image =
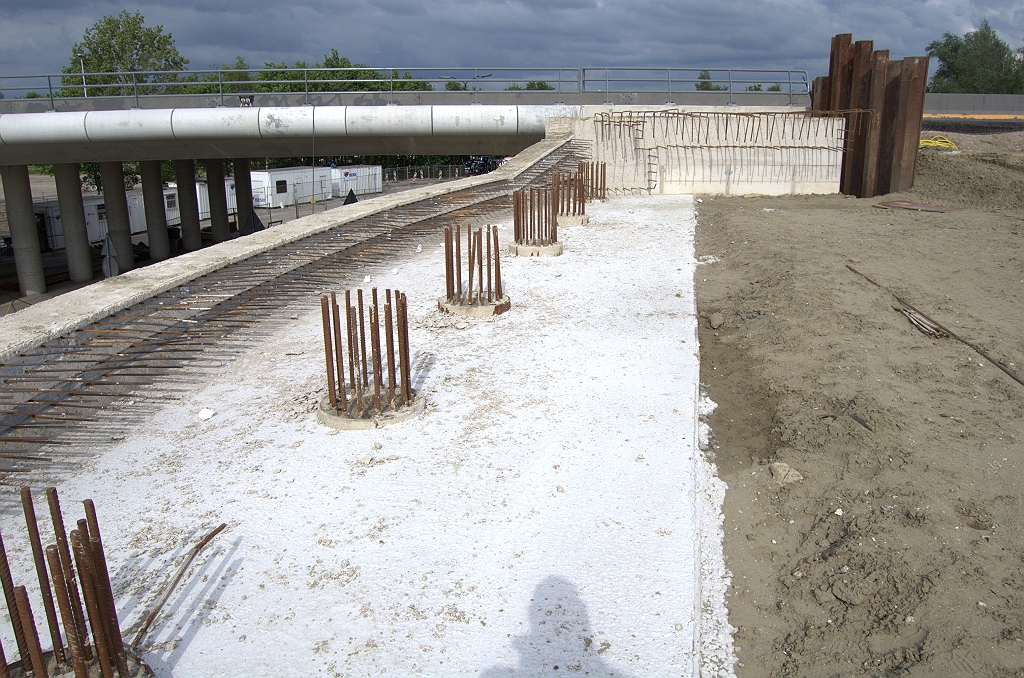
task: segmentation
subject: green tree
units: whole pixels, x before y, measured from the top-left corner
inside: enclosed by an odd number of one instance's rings
[[[698,75],[699,82],[695,83],[695,89],[699,91],[723,91],[729,89],[723,85],[716,85],[713,81],[709,70],[702,70]]]
[[[746,91],[758,92],[762,91],[762,86],[759,82],[758,84],[754,84],[746,86]]]
[[[1016,52],[996,34],[987,21],[983,21],[977,30],[969,32],[962,37],[946,32],[941,40],[934,41],[928,45],[928,54],[938,60],[939,64],[932,79],[928,90],[934,92],[1024,94],[1024,47]]]
[[[553,90],[556,88],[544,81],[528,81],[525,87],[521,86],[517,83],[513,83],[505,88],[506,91],[539,90]]]
[[[782,85],[778,83],[770,85],[767,89],[767,91],[776,92],[781,92],[782,90]]]
[[[468,89],[467,83],[457,81],[453,80],[450,80],[445,83],[445,90],[450,91],[467,91]]]
[[[144,18],[138,10],[133,14],[123,9],[118,16],[107,15],[85,31],[82,41],[73,44],[69,63],[63,70],[61,96],[84,96],[82,71],[104,73],[109,75],[85,77],[85,89],[96,88],[90,92],[96,96],[133,95],[133,74],[142,71],[183,71],[190,61],[178,53],[171,35],[163,32],[163,26],[145,27]],[[138,84],[174,82],[177,78],[173,75],[162,74],[157,76],[135,75],[134,80]],[[158,91],[151,87],[139,87],[140,94]]]

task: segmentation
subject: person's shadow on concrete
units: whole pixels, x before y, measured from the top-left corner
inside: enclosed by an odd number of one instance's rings
[[[480,673],[479,678],[493,678],[574,675],[625,678],[629,678],[628,674],[614,669],[600,656],[611,646],[595,634],[590,622],[586,606],[580,597],[577,587],[569,580],[557,576],[544,578],[537,586],[529,605],[529,614],[531,627],[529,635],[513,639],[513,644],[519,656],[516,668],[500,665],[489,667]]]

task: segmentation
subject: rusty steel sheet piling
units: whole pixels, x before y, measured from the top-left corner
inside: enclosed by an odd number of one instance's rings
[[[340,360],[347,350],[349,358],[348,376],[339,363],[336,371],[332,362],[327,363],[328,406],[332,413],[351,418],[375,417],[389,410],[396,411],[412,400],[407,342],[407,318],[405,295],[395,289],[393,303],[391,288],[384,291],[383,310],[377,288],[371,288],[369,301],[363,305],[351,306],[352,291],[346,291],[346,306],[344,311],[335,302],[331,303],[326,295],[322,299],[325,352],[329,351]],[[342,346],[341,317],[343,311],[346,316],[347,335]],[[368,362],[359,359],[362,351],[369,351]],[[362,300],[362,290],[357,290],[357,300]],[[337,294],[331,293],[331,300],[336,300]]]

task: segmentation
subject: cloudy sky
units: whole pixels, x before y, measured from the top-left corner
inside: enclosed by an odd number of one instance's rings
[[[925,53],[927,44],[948,32],[962,34],[986,19],[1014,49],[1024,44],[1024,3],[1020,0],[615,0],[322,0],[314,4],[287,0],[175,0],[126,5],[104,0],[5,0],[0,3],[0,75],[58,72],[69,60],[72,43],[82,37],[84,30],[104,15],[140,9],[149,25],[163,24],[194,70],[232,61],[239,54],[252,66],[268,61],[318,60],[333,47],[350,60],[382,67],[692,66],[805,69],[813,77],[826,72],[831,35],[851,31],[856,39],[873,39],[877,48],[890,48],[892,58]]]

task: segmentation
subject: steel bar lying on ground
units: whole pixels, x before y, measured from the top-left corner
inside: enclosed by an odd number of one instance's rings
[[[377,288],[372,288],[370,302],[364,310],[362,290],[357,291],[358,304],[353,305],[351,291],[346,291],[344,311],[338,306],[336,292],[321,297],[322,320],[329,407],[336,414],[351,418],[373,417],[388,411],[397,411],[410,403],[414,395],[410,382],[411,378],[406,295],[395,289],[393,306],[391,289],[385,289],[382,322],[380,301]],[[344,349],[341,333],[341,316],[344,312],[348,331]],[[349,363],[347,380],[344,357],[347,353]],[[387,354],[386,363],[382,346],[382,330]],[[367,333],[369,337],[369,361],[367,361]],[[369,327],[366,332],[367,311]],[[397,358],[395,351],[396,342],[398,347]],[[396,315],[392,321],[393,308]]]
[[[145,635],[161,609],[169,597],[171,593],[194,559],[209,542],[228,526],[223,523],[207,535],[191,549],[185,560],[170,581],[165,587],[153,609],[147,616],[145,621],[129,647],[136,648]]]

